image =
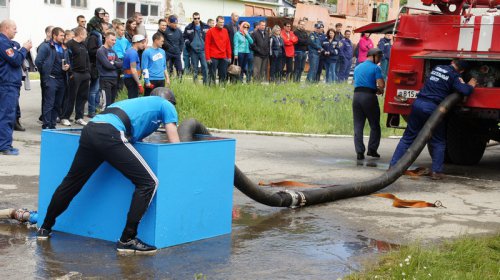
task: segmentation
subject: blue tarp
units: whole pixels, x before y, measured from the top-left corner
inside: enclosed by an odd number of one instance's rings
[[[251,32],[254,28],[254,23],[258,22],[262,20],[266,21],[268,19],[265,17],[260,16],[256,17],[239,17],[239,21],[245,21],[250,23],[250,30]],[[231,18],[230,16],[226,16],[224,17],[225,23],[225,25],[231,22]]]

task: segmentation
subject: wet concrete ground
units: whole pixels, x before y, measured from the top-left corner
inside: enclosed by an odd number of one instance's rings
[[[48,242],[36,242],[35,229],[9,221],[0,221],[0,279],[71,279],[94,278],[129,279],[194,279],[196,274],[203,274],[209,279],[333,279],[360,269],[364,261],[387,249],[390,244],[405,244],[417,240],[429,243],[466,234],[492,234],[500,231],[500,173],[498,169],[500,161],[500,146],[489,147],[481,163],[472,167],[446,166],[445,172],[450,176],[438,183],[425,178],[412,179],[405,176],[384,190],[404,199],[441,200],[447,208],[403,209],[393,208],[389,200],[368,196],[300,209],[281,209],[268,207],[257,203],[235,190],[232,234],[160,250],[155,256],[118,256],[113,243],[56,232]],[[383,139],[380,150],[381,160],[368,159],[360,162],[354,160],[352,138],[319,138],[262,136],[239,134],[216,134],[237,139],[237,164],[253,181],[294,180],[315,184],[339,184],[356,180],[361,181],[383,174],[398,139]],[[28,128],[27,132],[15,134],[15,146],[22,150],[19,157],[0,157],[0,208],[37,208],[40,141],[39,125],[35,123],[39,108],[39,93],[33,92],[28,96],[22,94],[23,122]],[[430,160],[425,150],[414,166],[430,166]]]

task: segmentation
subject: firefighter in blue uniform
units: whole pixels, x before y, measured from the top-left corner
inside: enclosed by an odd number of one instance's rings
[[[404,154],[412,143],[430,116],[435,111],[446,96],[456,91],[467,96],[472,93],[477,81],[473,77],[467,85],[463,80],[460,75],[467,67],[467,62],[462,60],[453,60],[451,65],[437,65],[431,72],[429,77],[424,84],[413,104],[411,113],[409,117],[407,127],[395,151],[391,161],[390,166],[394,166]],[[432,169],[431,178],[435,180],[443,179],[442,169],[445,153],[445,138],[446,134],[445,125],[442,121],[435,129],[429,142],[431,147]]]
[[[315,82],[316,76],[318,70],[319,62],[319,57],[322,50],[320,36],[322,27],[324,27],[322,23],[316,23],[314,26],[316,30],[309,35],[308,55],[309,63],[309,69],[306,81],[311,82]]]
[[[386,35],[382,38],[380,40],[377,47],[383,52],[383,57],[381,62],[380,65],[384,79],[385,80],[387,79],[388,67],[390,58],[390,54],[392,46],[391,39],[392,35],[390,34],[384,34]]]
[[[10,20],[5,20],[0,23],[0,154],[7,155],[18,155],[20,151],[12,146],[12,135],[14,126],[16,119],[16,108],[18,104],[18,99],[22,78],[22,66],[27,54],[33,45],[28,41],[21,46],[12,40],[17,32],[17,27],[14,21]]]
[[[353,48],[351,40],[350,41],[351,32],[350,30],[346,30],[342,39],[339,44],[339,71],[338,76],[339,82],[343,82],[347,80],[349,76],[350,69],[351,69],[353,53]]]

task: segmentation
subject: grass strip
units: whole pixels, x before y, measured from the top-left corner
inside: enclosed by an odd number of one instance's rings
[[[350,275],[344,279],[356,280],[369,279],[462,279],[469,280],[500,279],[500,234],[488,237],[471,237],[465,236],[452,241],[447,241],[440,245],[431,247],[418,244],[401,247],[398,251],[393,251],[385,255],[374,265],[369,265],[365,271]]]

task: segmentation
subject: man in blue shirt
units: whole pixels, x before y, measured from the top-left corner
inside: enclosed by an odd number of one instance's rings
[[[133,46],[127,50],[125,54],[122,67],[124,75],[124,83],[127,89],[129,99],[138,97],[139,95],[144,93],[144,89],[140,80],[141,72],[140,61],[138,51],[140,50],[144,50],[145,46],[145,42],[146,38],[142,35],[138,34],[133,36],[132,40]]]
[[[114,31],[107,31],[105,34],[105,42],[97,52],[96,60],[99,77],[100,88],[104,91],[105,95],[106,103],[106,107],[107,107],[114,103],[117,95],[118,89],[118,71],[122,66],[122,61],[118,57],[116,53],[112,48],[116,42],[116,37]]]
[[[368,119],[370,130],[370,136],[368,144],[368,150],[367,155],[373,157],[379,158],[380,156],[377,152],[380,142],[381,133],[380,122],[380,110],[377,95],[382,95],[384,90],[385,85],[380,68],[377,64],[380,62],[383,54],[378,48],[373,48],[368,51],[367,60],[357,66],[354,71],[354,94],[352,108],[353,106],[354,134],[354,142],[358,160],[364,160],[365,146],[363,142],[363,131],[366,119]]]
[[[451,65],[437,65],[431,72],[423,87],[417,95],[417,99],[413,102],[411,111],[405,131],[395,151],[391,161],[390,166],[394,166],[405,153],[416,137],[430,116],[435,111],[446,96],[456,91],[467,96],[472,94],[473,90],[477,83],[477,79],[472,78],[467,85],[460,76],[468,66],[467,62],[462,60],[453,60]],[[434,130],[429,143],[431,147],[432,168],[431,179],[436,180],[442,179],[442,167],[444,162],[446,143],[445,145],[446,129],[444,123],[440,123]]]
[[[164,38],[162,34],[157,32],[152,36],[153,42],[152,47],[145,50],[142,55],[142,70],[144,78],[145,87],[145,91],[144,95],[149,96],[153,88],[162,87],[166,85],[170,85],[170,81],[168,71],[167,71],[165,51],[161,47],[164,42]]]
[[[156,247],[146,244],[136,237],[139,223],[147,209],[156,191],[159,182],[152,170],[132,144],[141,140],[157,130],[160,124],[164,124],[167,137],[170,143],[179,143],[179,137],[176,125],[178,121],[175,97],[171,91],[165,88],[159,88],[152,92],[152,96],[125,100],[113,104],[100,114],[93,118],[82,131],[78,149],[69,172],[54,193],[47,210],[47,214],[43,223],[37,234],[37,239],[42,240],[48,239],[58,216],[62,214],[98,167],[105,161],[112,165],[134,184],[136,188],[133,195],[124,230],[117,244],[117,251],[128,253],[151,253],[156,251]]]
[[[42,117],[43,124],[41,129],[54,129],[56,126],[56,120],[59,116],[59,114],[66,89],[66,71],[70,69],[68,52],[63,47],[64,36],[65,34],[62,28],[57,27],[52,30],[52,39],[48,42],[46,42],[41,45],[36,58],[35,63],[41,73],[44,80],[45,94],[45,98],[42,107],[43,114]]]
[[[14,125],[16,121],[16,108],[18,104],[19,93],[21,85],[22,75],[22,68],[23,62],[32,46],[31,41],[24,42],[22,49],[17,42],[12,41],[17,31],[17,27],[14,21],[10,20],[5,20],[0,23],[0,113],[0,154],[7,155],[19,155],[18,149],[12,147],[12,137]]]

